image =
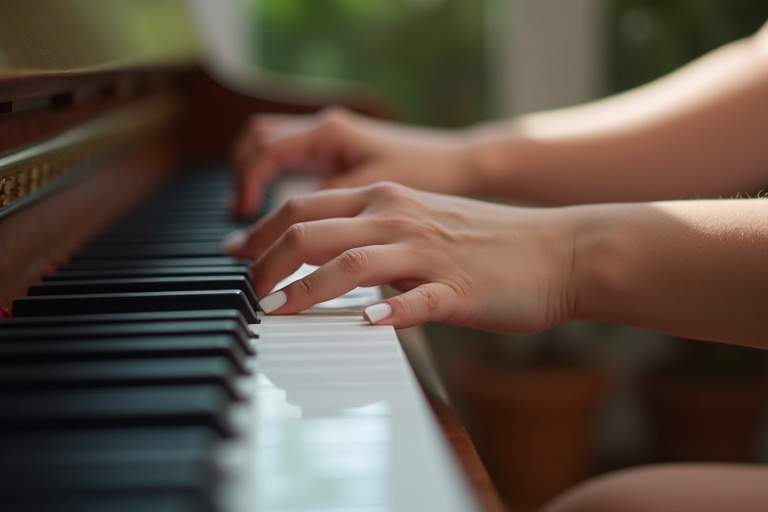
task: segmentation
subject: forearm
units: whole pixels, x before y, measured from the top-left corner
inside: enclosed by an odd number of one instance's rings
[[[529,115],[507,123],[487,124],[470,130],[478,176],[476,193],[486,193],[534,203],[553,204],[670,199],[689,197],[727,196],[739,192],[755,192],[768,184],[768,45],[755,37],[726,46],[662,79],[627,93],[578,107]]]
[[[768,348],[768,338],[765,333],[768,301],[768,199],[739,200],[707,200],[587,206],[571,207],[575,222],[576,244],[572,286],[575,318],[628,324],[683,336]]]

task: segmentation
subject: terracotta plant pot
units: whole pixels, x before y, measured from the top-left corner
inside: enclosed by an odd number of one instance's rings
[[[510,509],[533,509],[558,493],[589,476],[592,470],[594,419],[605,385],[604,375],[595,368],[583,366],[561,366],[552,368],[508,369],[466,359],[457,364],[449,384],[449,391],[502,498]]]
[[[712,461],[753,462],[757,459],[766,404],[768,400],[768,380],[761,378],[715,382],[688,380],[664,374],[654,374],[645,380],[643,387],[645,401],[648,406],[658,459],[664,461]]]

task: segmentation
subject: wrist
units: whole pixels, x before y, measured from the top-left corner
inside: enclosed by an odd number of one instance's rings
[[[472,126],[466,129],[467,153],[469,184],[472,194],[500,197],[511,199],[520,199],[514,192],[518,189],[517,180],[522,165],[523,147],[523,141],[518,135],[518,131],[514,123],[485,123]]]
[[[627,280],[632,278],[630,269],[633,255],[639,253],[636,240],[631,236],[632,229],[621,222],[626,215],[618,211],[621,205],[608,204],[567,207],[572,210],[573,230],[573,262],[568,287],[568,296],[572,298],[571,320],[610,321],[614,318],[612,312],[618,305],[621,295],[620,291],[627,285]]]

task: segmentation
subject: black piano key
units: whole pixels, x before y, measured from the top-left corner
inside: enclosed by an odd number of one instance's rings
[[[170,461],[163,463],[116,465],[95,465],[64,467],[45,466],[45,467],[21,465],[4,471],[0,468],[0,493],[10,500],[21,501],[27,496],[36,497],[41,495],[51,498],[55,496],[74,501],[71,506],[84,499],[108,496],[129,498],[139,493],[178,493],[189,498],[185,501],[200,502],[202,510],[211,510],[215,501],[214,488],[219,476],[214,465],[208,462],[176,462]],[[69,508],[68,510],[81,510],[78,508]],[[140,510],[156,510],[152,508]]]
[[[13,301],[13,314],[18,317],[33,316],[133,312],[168,311],[211,309],[238,309],[248,323],[257,322],[257,315],[244,293],[239,290],[222,290],[216,291],[168,292],[127,293],[25,297]]]
[[[58,271],[76,271],[106,269],[146,268],[161,267],[206,267],[237,266],[246,271],[250,268],[250,261],[223,256],[218,257],[196,258],[145,258],[97,260],[75,261],[59,267]]]
[[[221,239],[230,232],[248,225],[231,219],[222,204],[230,186],[225,171],[216,174],[208,172],[187,174],[87,245],[72,261],[44,280],[48,283],[88,280],[92,283],[69,283],[69,288],[54,286],[57,292],[32,289],[33,297],[59,296],[42,306],[20,301],[14,306],[17,318],[0,323],[0,439],[0,473],[15,475],[0,485],[0,510],[45,512],[49,510],[187,512],[217,512],[217,474],[211,463],[219,436],[232,434],[226,420],[239,376],[251,370],[247,352],[251,347],[247,322],[257,322],[251,287],[214,285],[215,278],[248,283],[250,262],[230,258],[222,252]],[[176,437],[135,438],[134,431],[176,432],[182,423],[213,434],[205,445],[178,443]],[[185,401],[169,395],[169,390],[211,389],[218,399],[191,401],[200,407],[183,407]],[[208,290],[240,290],[221,301],[210,301]],[[238,327],[224,335],[211,323],[225,320]],[[95,283],[91,280],[140,278],[132,284]],[[173,281],[188,281],[205,276],[203,288],[184,283],[176,287]],[[172,404],[153,408],[153,400]],[[151,279],[169,276],[164,285]],[[147,391],[144,396],[117,393]]]
[[[137,257],[156,258],[185,256],[190,257],[214,257],[224,255],[220,240],[218,241],[213,243],[182,242],[174,243],[163,242],[157,243],[143,243],[112,245],[97,245],[87,247],[73,257],[73,261],[116,259],[122,259],[126,257]]]
[[[243,292],[253,307],[257,307],[258,301],[248,278],[241,276],[196,276],[192,277],[142,278],[132,278],[93,280],[80,280],[48,282],[31,286],[26,293],[30,296],[84,294],[121,293],[183,291],[223,290],[237,289]]]
[[[251,371],[246,363],[247,354],[233,336],[212,336],[186,335],[179,337],[170,337],[154,338],[148,337],[113,339],[92,339],[84,341],[21,342],[6,342],[0,338],[0,364],[5,365],[24,363],[64,362],[110,360],[121,358],[126,359],[198,358],[223,357],[227,359],[243,374]]]
[[[183,212],[176,212],[172,214],[155,214],[127,219],[102,236],[108,238],[123,235],[131,236],[158,235],[164,231],[171,233],[176,229],[180,229],[179,233],[191,233],[194,228],[201,233],[211,235],[217,234],[220,238],[211,241],[220,243],[222,238],[229,232],[247,227],[246,225],[222,220],[217,220],[210,218],[217,212],[203,212],[201,216],[195,217]]]
[[[232,218],[225,212],[220,209],[202,209],[198,211],[183,204],[175,202],[177,204],[170,204],[163,206],[151,205],[152,208],[138,210],[128,215],[115,224],[109,232],[124,232],[135,230],[137,226],[141,226],[145,229],[152,231],[157,231],[157,226],[163,226],[169,224],[174,224],[190,228],[197,228],[205,230],[222,229],[236,229],[244,227],[249,223]]]
[[[132,388],[114,388],[7,392],[0,395],[0,431],[15,431],[81,428],[110,428],[172,426],[204,426],[212,428],[224,436],[231,436],[233,431],[228,418],[228,409],[231,399],[221,387],[214,385],[191,385],[187,386],[152,386]]]
[[[153,201],[146,202],[143,207],[136,209],[134,214],[142,213],[147,214],[150,212],[161,212],[182,210],[192,214],[202,212],[200,211],[226,212],[225,203],[223,195],[227,193],[225,190],[220,190],[217,197],[211,197],[204,194],[196,194],[187,191],[186,195],[172,194],[165,194]],[[225,217],[233,222],[244,222],[238,219],[232,219],[225,213]]]
[[[51,493],[8,493],[0,498],[0,509],[4,512],[141,512],[147,511],[156,512],[217,512],[215,504],[199,498],[185,491],[124,491],[122,492],[72,493],[52,495]]]
[[[143,229],[133,229],[113,230],[94,239],[89,242],[88,246],[103,245],[109,245],[125,243],[154,242],[165,242],[169,241],[176,242],[182,241],[191,242],[198,242],[202,241],[220,244],[225,236],[232,230],[237,229],[233,226],[221,227],[206,227],[176,228],[169,231],[161,230],[148,230],[145,225]]]
[[[114,246],[136,247],[152,244],[172,246],[191,245],[201,246],[202,244],[214,246],[218,244],[220,256],[222,253],[221,244],[224,237],[228,234],[229,230],[223,229],[208,228],[198,233],[192,232],[175,232],[172,230],[167,233],[163,234],[162,231],[136,234],[119,234],[116,236],[106,237],[89,241],[86,250],[93,248],[98,248],[103,251]]]
[[[225,226],[245,224],[241,220],[233,218],[228,211],[219,204],[206,208],[203,202],[197,204],[197,200],[171,200],[167,199],[161,203],[149,204],[135,210],[119,221],[118,225],[123,225],[132,222],[140,222],[150,219],[158,219],[162,221],[170,219],[183,221],[190,225],[218,223]]]
[[[122,464],[179,461],[197,461],[208,460],[214,456],[215,444],[220,436],[211,428],[199,426],[179,427],[151,427],[103,429],[63,430],[41,432],[9,432],[0,437],[0,466],[22,462],[29,465],[50,465],[67,464],[118,463]]]
[[[233,398],[240,398],[235,386],[237,371],[229,361],[223,358],[189,359],[176,359],[74,362],[60,363],[0,365],[0,388],[3,392],[24,390],[67,389],[97,387],[126,387],[135,386],[213,384],[221,387]]]
[[[213,503],[209,493],[213,483],[208,479],[217,477],[206,470],[205,478],[197,479],[193,487],[185,483],[172,493],[195,499],[174,500],[160,499],[156,490],[151,495],[136,489],[137,477],[128,475],[134,482],[119,479],[111,484],[112,490],[105,488],[103,479],[97,486],[90,486],[90,478],[80,481],[80,486],[73,486],[56,472],[78,471],[83,477],[83,469],[90,471],[98,470],[111,472],[110,478],[120,476],[112,469],[118,467],[135,468],[132,472],[145,470],[148,465],[187,465],[192,470],[203,465],[208,466],[214,461],[216,444],[220,436],[210,427],[187,426],[183,427],[152,427],[42,431],[28,432],[4,432],[0,439],[0,473],[12,475],[10,479],[2,478],[0,485],[0,510],[6,511],[11,496],[17,505],[26,505],[25,512],[47,510],[37,498],[56,494],[60,508],[53,507],[49,510],[152,510],[198,510],[189,506],[202,499],[206,505],[199,510],[207,510]],[[118,508],[89,508],[96,503],[106,506],[119,497],[122,501],[114,503]],[[151,508],[122,508],[122,503],[142,504]],[[184,503],[186,508],[165,508],[168,503]],[[128,486],[135,487],[129,491],[114,492],[114,488],[124,489]],[[27,473],[19,480],[19,471]],[[101,500],[94,501],[94,491]],[[38,482],[29,476],[39,475]]]
[[[37,492],[62,492],[67,494],[85,491],[159,490],[189,489],[193,491],[206,488],[214,477],[212,465],[206,462],[194,461],[177,462],[169,461],[160,463],[105,464],[73,465],[67,468],[19,463],[12,466],[0,465],[0,469],[6,476],[0,480],[0,490],[15,492],[27,490]]]
[[[94,279],[109,279],[139,277],[178,277],[211,276],[249,276],[249,269],[241,265],[228,265],[230,266],[206,267],[187,267],[183,266],[173,267],[130,268],[112,269],[82,270],[63,270],[55,274],[43,276],[43,281],[48,281]]]
[[[5,343],[17,341],[39,341],[50,342],[62,340],[81,341],[93,338],[106,339],[111,338],[172,336],[177,337],[188,335],[224,335],[233,337],[247,353],[255,354],[248,330],[241,323],[230,320],[214,320],[212,321],[183,322],[177,321],[138,323],[106,323],[89,325],[49,326],[21,327],[15,329],[5,328],[0,330],[0,343]]]
[[[155,312],[125,313],[81,315],[48,316],[40,317],[20,317],[5,319],[0,323],[0,339],[4,338],[3,331],[25,328],[35,328],[102,325],[107,324],[127,324],[138,323],[142,324],[164,322],[193,322],[226,321],[236,322],[244,332],[248,332],[248,325],[239,311],[232,309],[226,310],[206,310]]]
[[[147,243],[155,243],[162,244],[170,242],[174,244],[187,243],[198,243],[203,242],[219,249],[219,256],[225,256],[222,246],[222,242],[229,233],[236,230],[246,229],[246,226],[232,225],[225,225],[217,223],[206,223],[196,222],[184,223],[181,218],[177,221],[168,222],[156,220],[145,220],[122,226],[118,229],[103,233],[100,238],[95,238],[88,243],[86,247],[100,247],[107,248],[108,246]]]

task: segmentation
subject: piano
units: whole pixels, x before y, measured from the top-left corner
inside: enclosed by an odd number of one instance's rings
[[[294,317],[262,316],[250,284],[248,262],[226,257],[219,246],[223,235],[244,224],[228,217],[225,206],[230,187],[226,162],[227,145],[249,114],[268,111],[306,114],[328,103],[340,103],[372,115],[387,115],[388,107],[366,93],[287,95],[270,88],[223,87],[202,69],[183,6],[173,1],[4,0],[0,13],[0,327],[0,511],[66,511],[243,512],[250,511],[444,511],[501,510],[492,487],[457,417],[441,396],[413,333],[397,333],[389,327],[365,325],[360,310],[380,295],[379,289],[359,289]],[[267,204],[288,190],[275,189]]]

